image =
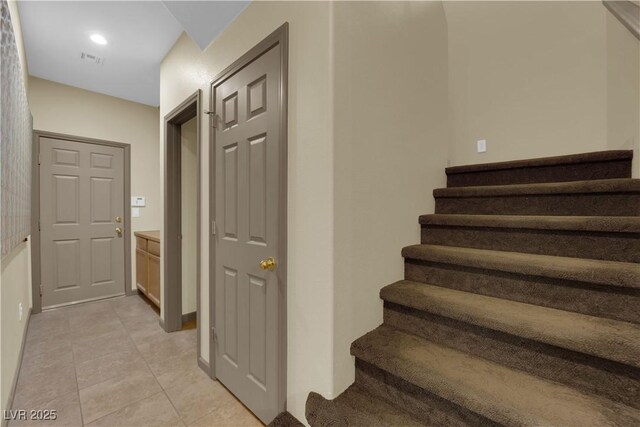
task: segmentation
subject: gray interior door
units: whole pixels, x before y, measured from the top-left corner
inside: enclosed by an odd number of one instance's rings
[[[215,238],[215,376],[264,422],[270,422],[280,411],[278,394],[281,357],[279,353],[279,341],[283,332],[279,330],[278,312],[284,309],[281,302],[284,271],[278,256],[282,243],[279,227],[282,211],[279,203],[282,197],[280,168],[285,168],[280,159],[281,139],[279,106],[281,90],[280,49],[276,46],[249,63],[212,89],[216,112],[219,117],[215,132],[215,217],[217,232]],[[275,267],[262,269],[260,263],[274,257]]]
[[[50,138],[40,138],[40,206],[42,308],[125,294],[124,207],[124,152],[122,148]]]

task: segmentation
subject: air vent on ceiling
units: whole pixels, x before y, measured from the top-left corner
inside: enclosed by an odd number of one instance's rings
[[[80,56],[81,60],[93,63],[97,65],[104,65],[104,58],[102,58],[92,54],[84,52],[83,53],[82,51]]]

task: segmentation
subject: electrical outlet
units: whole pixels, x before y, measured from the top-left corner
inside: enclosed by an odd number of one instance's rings
[[[483,153],[487,151],[487,149],[486,140],[482,139],[484,140],[478,140],[477,143],[477,152],[479,153]]]
[[[20,301],[18,308],[19,319],[21,322],[23,315],[23,307],[21,302]]]

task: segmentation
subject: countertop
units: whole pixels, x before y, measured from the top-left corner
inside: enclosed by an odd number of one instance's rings
[[[134,235],[138,237],[144,238],[150,240],[160,243],[160,231],[158,230],[151,230],[147,231],[138,231],[134,232]]]

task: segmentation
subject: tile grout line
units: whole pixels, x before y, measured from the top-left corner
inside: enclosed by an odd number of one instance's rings
[[[146,396],[137,400],[132,400],[131,402],[124,406],[120,408],[101,416],[90,423],[94,423],[113,414],[134,404],[137,403],[141,402],[141,401],[155,396],[162,393],[160,392],[162,391],[155,393],[148,396]]]
[[[63,327],[61,336],[68,342],[68,347],[61,347],[60,350],[67,348],[71,356],[71,363],[73,367],[74,382],[75,388],[67,393],[57,394],[52,397],[51,401],[57,400],[73,393],[77,398],[81,426],[85,426],[85,418],[83,406],[80,397],[80,390],[77,369],[79,364],[75,354],[75,341],[73,338],[73,331],[71,327],[71,322],[74,313],[67,309],[70,307],[61,307],[55,311],[61,313],[61,319],[63,322]],[[135,344],[127,330],[124,328],[122,320],[112,305],[108,304],[109,317],[112,317],[111,313],[115,314],[115,318],[125,331],[128,340]],[[33,354],[36,356],[47,352],[47,347]],[[141,359],[142,357],[135,345],[132,348],[136,348],[136,352]],[[23,373],[23,366],[21,366],[18,376]],[[84,361],[86,362],[97,359],[97,358]],[[156,383],[158,382],[152,371]],[[143,358],[143,363],[148,367]],[[159,387],[161,391],[163,387]],[[136,401],[130,402],[135,403]]]
[[[123,327],[128,338],[134,345],[136,351],[147,367],[151,373],[154,379],[162,391],[162,388],[157,379],[149,367],[144,358],[137,347],[129,332],[124,325],[122,318],[118,314],[116,310],[112,307],[110,301],[109,303],[110,307],[113,311],[117,319]],[[131,405],[139,402],[147,398],[154,396],[160,392],[145,396],[138,399],[132,400],[124,406],[114,410],[90,422],[93,423],[103,418],[113,414]],[[113,379],[113,377],[93,385],[86,388],[92,387],[103,382]],[[85,426],[83,419],[83,427]],[[95,360],[96,358],[89,360]]]
[[[155,373],[151,368],[147,360],[142,354],[139,349],[138,345],[135,341],[131,336],[131,332],[125,327],[127,335],[133,342],[137,352],[140,354],[140,357],[158,385],[160,389],[160,392],[156,394],[162,393],[169,402],[178,417],[184,426],[187,426],[187,424],[184,420],[172,401],[166,392],[164,388],[160,383]],[[116,311],[116,316],[123,322],[122,318],[121,318]],[[155,394],[151,396],[155,396]]]
[[[146,396],[129,402],[124,406],[108,413],[90,422],[92,423],[98,420],[114,413],[130,405],[138,402],[150,396]],[[127,338],[132,341],[137,352],[139,352],[128,332],[124,326],[122,320],[116,311],[111,305],[110,300],[108,303],[110,308],[114,313],[116,318],[123,327],[127,335]],[[85,426],[84,420],[84,416],[82,410],[82,405],[80,399],[80,391],[79,384],[77,384],[78,390],[78,395],[80,403],[82,423],[83,427]],[[113,379],[115,377],[112,377],[105,380],[84,388],[86,389]],[[109,355],[105,355],[84,361],[83,363],[99,359],[101,357],[105,357]],[[76,366],[75,360],[75,356],[72,354],[74,358],[74,370]],[[77,372],[76,374],[76,383],[77,381]],[[139,356],[142,357],[142,355]]]
[[[88,408],[84,408],[80,397],[81,391],[79,381],[78,367],[84,363],[94,361],[102,357],[106,357],[112,354],[103,355],[81,362],[75,356],[76,341],[72,338],[74,329],[71,328],[72,320],[76,320],[80,321],[79,326],[82,331],[82,317],[86,315],[83,310],[82,314],[79,312],[74,315],[74,311],[66,310],[66,307],[61,307],[60,309],[64,323],[64,332],[69,342],[69,350],[71,353],[71,361],[73,365],[73,371],[75,383],[75,389],[68,393],[75,393],[78,400],[78,405],[81,427],[95,422],[142,401],[157,396],[162,396],[169,401],[170,405],[182,426],[188,426],[186,420],[177,409],[176,405],[160,382],[157,374],[151,368],[150,364],[153,358],[147,359],[150,354],[145,357],[136,341],[134,340],[132,334],[136,331],[128,329],[125,325],[129,325],[130,321],[135,321],[136,317],[125,320],[128,314],[136,315],[138,312],[146,314],[147,307],[134,305],[130,306],[125,305],[122,316],[117,309],[123,306],[114,306],[113,300],[107,303],[106,317],[115,319],[122,328],[128,341],[133,344],[130,356],[133,356],[134,362],[139,363],[146,368],[151,374],[155,383],[159,390],[146,396],[126,402],[123,406],[99,417],[89,423],[86,422],[84,411]],[[215,411],[215,405],[205,414],[193,421],[194,424],[208,416]],[[191,348],[190,340],[183,342],[179,339],[180,347]],[[110,378],[83,388],[83,390],[114,378]],[[88,374],[93,374],[99,372],[94,370],[89,366]],[[54,398],[56,399],[65,395],[61,395]],[[89,318],[92,312],[89,309]],[[89,334],[87,337],[93,336],[93,334]],[[175,355],[169,355],[169,359]],[[171,335],[165,332],[166,336]],[[178,355],[182,355],[181,351]],[[142,358],[142,362],[138,361]],[[207,380],[212,381],[208,377]]]
[[[134,344],[136,348],[142,359],[154,378],[156,382],[159,386],[161,391],[170,403],[176,414],[184,426],[187,426],[187,424],[173,402],[170,397],[166,392],[165,388],[160,383],[154,371],[150,367],[148,362],[145,357],[141,354],[139,349],[137,345],[134,340]],[[127,333],[129,336],[129,332],[127,329]]]
[[[80,395],[80,390],[78,381],[77,368],[74,351],[74,345],[71,336],[71,330],[69,316],[68,311],[65,315],[67,326],[67,330],[72,359],[74,370],[74,374],[76,385],[76,391],[78,398],[78,405],[80,412],[80,416],[81,426],[84,427],[85,423],[84,422],[84,417]]]
[[[176,407],[174,403],[171,399],[166,390],[159,381],[156,374],[151,368],[146,358],[141,354],[137,343],[131,338],[134,342],[136,349],[140,354],[142,359],[160,387],[161,391],[165,396],[171,405],[175,412],[178,417],[184,426],[188,426],[186,421]],[[207,416],[213,412],[215,409],[214,407],[212,410],[196,420],[192,421],[195,422]],[[125,327],[128,336],[130,337],[130,331]],[[116,313],[116,314],[122,322],[122,318]]]

